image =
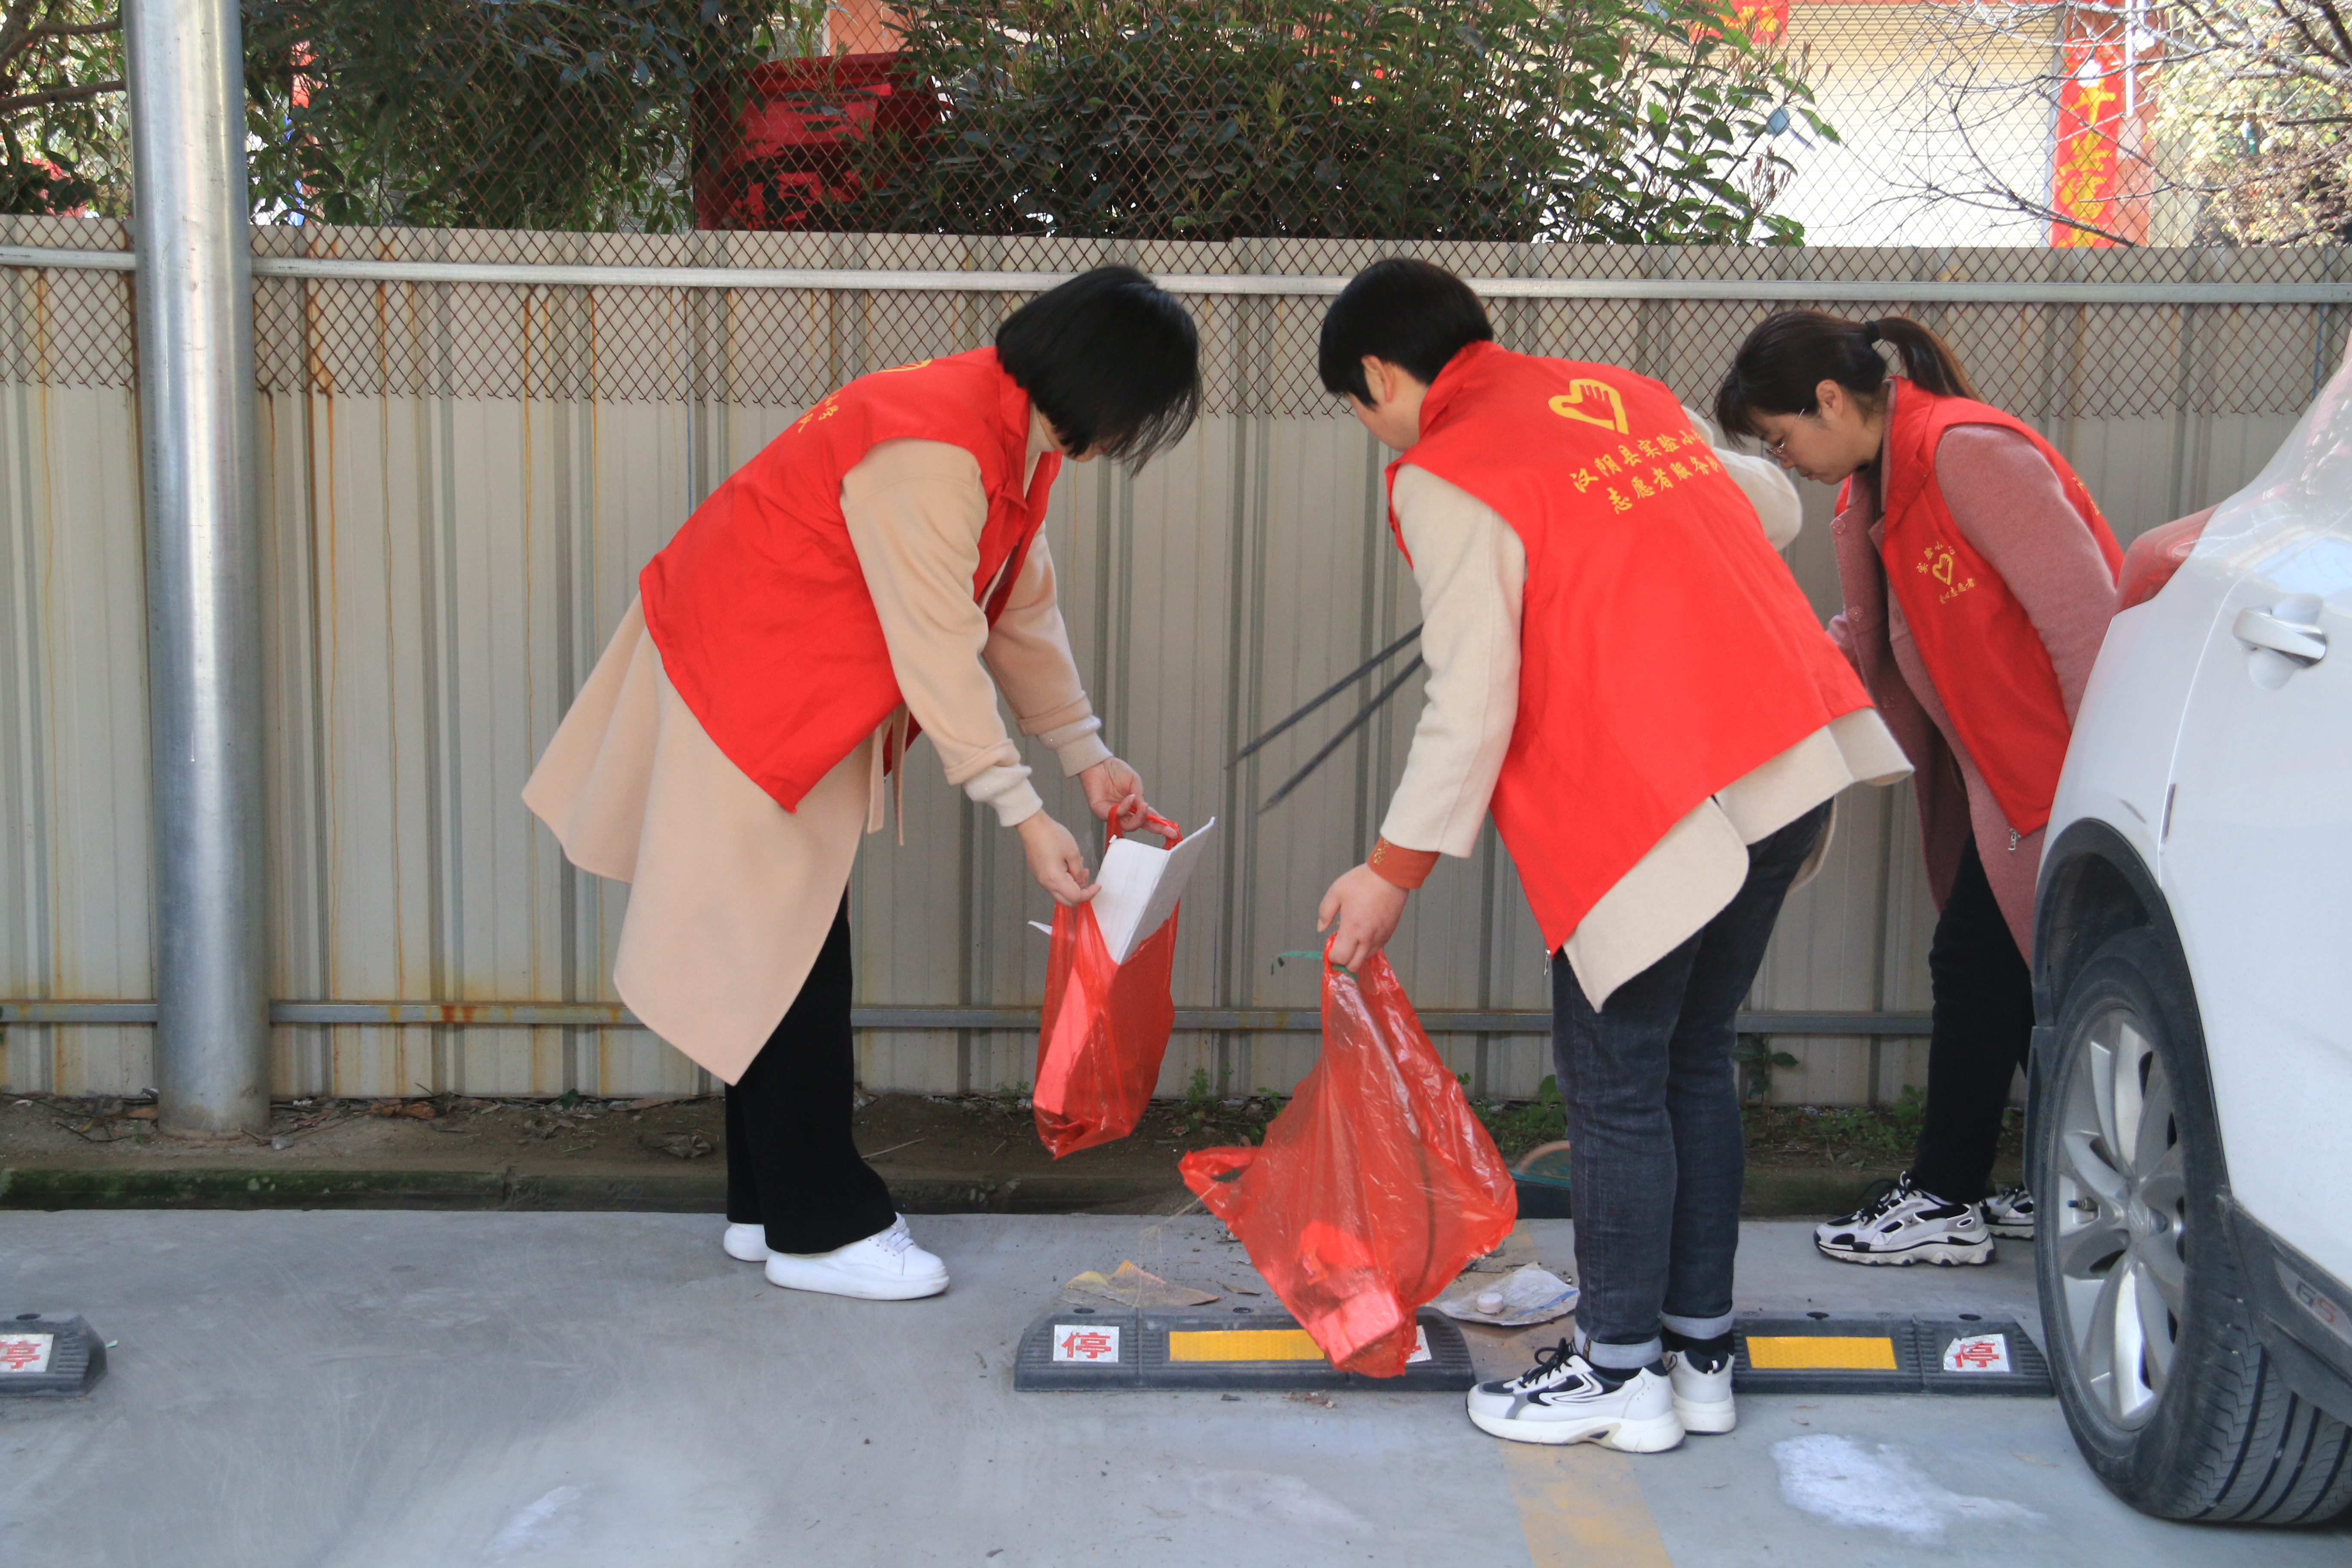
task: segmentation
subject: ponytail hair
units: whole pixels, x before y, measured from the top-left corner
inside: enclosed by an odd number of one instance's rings
[[[1889,370],[1878,344],[1893,347],[1903,374],[1931,394],[1976,399],[1975,390],[1948,346],[1934,331],[1908,318],[1890,316],[1864,322],[1810,310],[1779,312],[1758,325],[1741,344],[1715,401],[1716,422],[1727,436],[1760,436],[1758,415],[1810,415],[1818,411],[1817,387],[1824,380],[1834,381],[1867,406],[1883,405]]]

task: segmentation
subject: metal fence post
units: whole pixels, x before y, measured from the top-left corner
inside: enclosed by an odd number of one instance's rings
[[[181,1133],[224,1134],[266,1128],[268,1110],[261,593],[255,479],[255,387],[248,197],[239,16],[236,0],[125,0],[132,132],[139,405],[142,424],[155,863],[156,1070],[163,1125]]]

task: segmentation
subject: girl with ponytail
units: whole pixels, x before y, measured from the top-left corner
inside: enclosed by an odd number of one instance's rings
[[[1841,485],[1832,531],[1845,610],[1830,626],[1913,763],[1930,880],[1940,911],[1929,954],[1933,1005],[1927,1100],[1915,1162],[1891,1192],[1860,1212],[1818,1227],[1817,1247],[1836,1260],[1874,1264],[1989,1262],[1995,1236],[2031,1237],[2033,1199],[2021,1188],[1986,1197],[2013,1071],[2024,1063],[2034,1019],[2030,973],[2033,900],[2044,826],[2083,691],[2111,613],[2120,552],[2089,492],[2060,455],[2021,420],[1979,400],[1957,358],[1934,331],[1901,316],[1860,321],[1810,310],[1769,317],[1740,346],[1716,401],[1723,431],[1759,437],[1767,455],[1807,479]]]

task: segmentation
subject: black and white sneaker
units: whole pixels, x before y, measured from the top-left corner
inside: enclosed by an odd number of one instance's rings
[[[1667,1377],[1649,1368],[1635,1371],[1618,1383],[1604,1377],[1564,1342],[1538,1353],[1535,1366],[1515,1379],[1479,1384],[1467,1394],[1467,1414],[1482,1431],[1514,1441],[1555,1445],[1593,1441],[1627,1453],[1660,1452],[1680,1446],[1685,1435]]]
[[[2021,1185],[2009,1188],[1987,1199],[1983,1205],[1984,1218],[1989,1233],[1997,1237],[2030,1242],[2034,1236],[2035,1203],[2032,1194]]]
[[[1917,1188],[1906,1171],[1889,1191],[1856,1213],[1816,1226],[1816,1247],[1824,1256],[1845,1263],[1901,1266],[1926,1262],[1948,1266],[1988,1264],[1994,1258],[1994,1241],[1977,1204],[1952,1203]]]

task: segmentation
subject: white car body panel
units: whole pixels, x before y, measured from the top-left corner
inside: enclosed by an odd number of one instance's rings
[[[2342,1280],[2352,1274],[2352,372],[2340,372],[2257,480],[2215,512],[2191,558],[2156,598],[2116,617],[2087,691],[2053,815],[2050,839],[2085,816],[2106,823],[2137,849],[2166,899],[2197,993],[2233,1194],[2256,1220]],[[2316,622],[2329,644],[2326,655],[2308,666],[2239,638],[2239,615],[2284,607],[2288,620]]]
[[[2118,615],[2110,625],[2084,692],[2044,842],[2054,842],[2063,824],[2088,816],[2106,823],[2125,837],[2153,874],[2158,863],[2159,837],[2179,734],[2182,693],[2189,689],[2221,593],[2175,592],[2190,586],[2176,578],[2174,586],[2150,602]]]

